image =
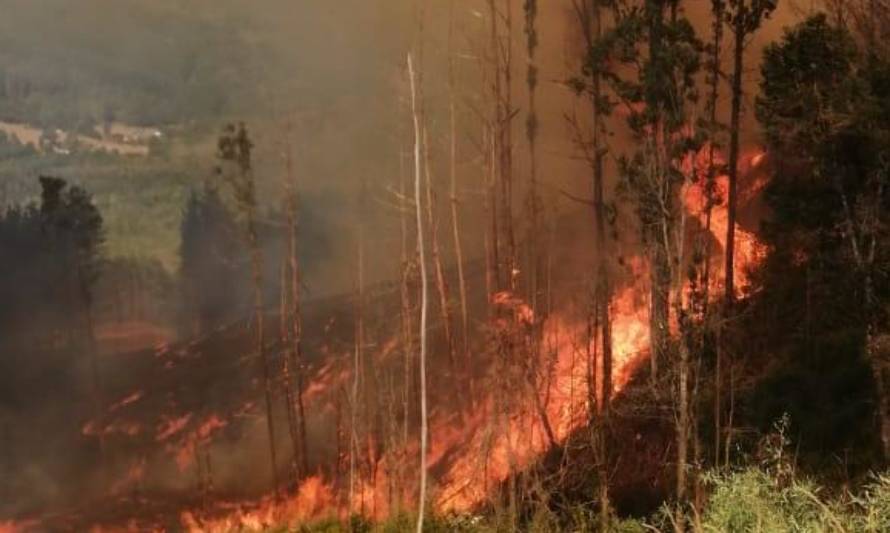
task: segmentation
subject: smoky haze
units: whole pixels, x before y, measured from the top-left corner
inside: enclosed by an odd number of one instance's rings
[[[427,1],[422,21],[415,0],[78,0],[0,0],[0,72],[3,90],[0,121],[47,130],[88,131],[111,121],[162,129],[170,140],[163,153],[145,159],[34,153],[26,163],[4,162],[0,202],[6,206],[39,202],[38,174],[60,175],[91,193],[104,218],[104,261],[144,260],[137,270],[161,288],[137,313],[139,297],[117,297],[145,292],[124,280],[99,293],[97,330],[117,331],[118,315],[159,328],[146,348],[165,354],[192,349],[226,361],[241,374],[230,382],[221,370],[188,392],[187,373],[177,374],[177,385],[163,385],[140,412],[148,425],[170,423],[158,413],[168,408],[167,395],[182,394],[177,413],[196,412],[189,425],[203,416],[206,405],[238,411],[227,396],[248,397],[255,393],[255,370],[214,335],[244,336],[249,310],[249,277],[243,268],[243,287],[209,270],[198,273],[230,297],[231,312],[200,335],[182,319],[180,233],[189,196],[212,184],[226,197],[225,185],[214,181],[216,137],[227,122],[245,122],[255,147],[253,161],[259,190],[261,218],[271,236],[264,246],[267,305],[277,306],[278,269],[286,251],[274,234],[281,218],[286,151],[291,153],[299,189],[306,306],[340,304],[341,318],[334,327],[320,311],[311,321],[315,364],[321,366],[327,334],[341,333],[339,352],[346,353],[351,342],[350,301],[335,299],[358,288],[359,246],[363,248],[365,283],[385,285],[399,276],[400,214],[399,179],[411,173],[409,115],[405,60],[409,50],[421,55],[422,90],[430,143],[431,175],[441,183],[435,197],[441,214],[448,208],[448,52],[453,50],[456,72],[458,192],[467,263],[479,265],[484,257],[482,199],[485,177],[482,131],[478,115],[486,106],[481,68],[487,52],[484,0],[456,0],[454,40],[449,44],[449,1]],[[50,343],[35,350],[20,342],[4,363],[6,396],[0,396],[0,444],[0,518],[28,516],[107,497],[110,480],[125,478],[136,456],[149,465],[140,490],[174,494],[192,489],[191,471],[181,472],[163,445],[115,452],[103,468],[103,445],[83,428],[94,417],[96,400],[88,346],[79,341],[58,351]],[[572,199],[590,196],[589,171],[574,142],[566,116],[587,120],[588,103],[578,99],[564,83],[578,70],[579,40],[569,1],[540,1],[539,178],[564,282],[584,276],[591,266],[592,231],[587,231],[590,208]],[[214,450],[219,492],[260,493],[270,480],[259,474],[245,484],[239,473],[265,461],[264,427],[252,420],[235,429],[230,421],[226,441]],[[100,401],[109,404],[132,395],[137,371],[145,371],[147,380],[164,380],[161,364],[134,364],[136,350],[99,350],[99,375],[105,386]],[[527,181],[525,58],[521,24],[515,27],[513,151],[517,183]],[[795,15],[784,5],[749,46],[749,88],[757,82],[756,62],[765,43],[774,40]],[[132,184],[107,178],[105,167],[128,172],[146,165],[146,181]],[[448,272],[455,264],[445,215],[441,231]],[[701,12],[689,13],[706,40],[709,3],[701,1]],[[745,139],[750,146],[759,142],[747,99]],[[315,419],[309,437],[320,441],[331,438],[331,429]],[[627,134],[617,122],[610,147],[617,155]],[[55,317],[35,327],[35,336],[62,329]],[[113,271],[128,281],[137,267],[100,270],[100,282]],[[517,220],[526,218],[523,187],[516,188]],[[633,253],[637,239],[627,230],[625,253]],[[202,366],[183,355],[182,368],[199,371]],[[16,308],[26,314],[29,303],[18,300]],[[32,163],[37,157],[50,160],[46,167]],[[516,1],[513,14],[520,20],[521,2]],[[325,448],[314,461],[335,453]],[[150,230],[152,239],[132,240]],[[231,260],[247,264],[240,251]],[[176,179],[152,181],[156,174]]]

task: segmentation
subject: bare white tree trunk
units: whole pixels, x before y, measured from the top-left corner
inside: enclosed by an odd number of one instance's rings
[[[418,507],[417,532],[421,533],[423,529],[427,482],[427,469],[426,458],[428,443],[428,427],[426,377],[427,324],[428,298],[428,284],[426,268],[425,246],[423,232],[421,166],[421,129],[417,102],[416,79],[413,61],[410,52],[407,58],[411,91],[412,112],[415,138],[414,149],[415,177],[415,206],[417,229],[418,249],[421,283],[421,312],[419,337],[420,341],[420,353],[419,362],[420,370],[421,408],[420,485]]]

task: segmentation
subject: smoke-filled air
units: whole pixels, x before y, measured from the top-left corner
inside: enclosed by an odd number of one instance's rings
[[[877,533],[890,531],[890,0],[0,0],[0,533],[72,533],[726,532]]]

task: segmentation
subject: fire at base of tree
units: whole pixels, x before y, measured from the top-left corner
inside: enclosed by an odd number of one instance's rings
[[[828,0],[792,10],[780,0],[558,0],[397,0],[386,17],[369,18],[378,8],[351,6],[362,23],[389,25],[379,52],[388,56],[386,113],[356,116],[375,120],[372,158],[338,140],[334,157],[321,148],[333,124],[346,130],[341,112],[282,103],[275,115],[211,121],[215,137],[140,157],[167,158],[186,152],[207,167],[177,198],[178,258],[173,267],[148,249],[133,255],[114,253],[105,213],[117,204],[63,166],[34,180],[40,195],[0,211],[0,533],[40,531],[616,531],[756,531],[877,532],[890,530],[890,322],[890,238],[888,226],[890,150],[890,4],[882,0]],[[0,56],[0,108],[53,95],[41,77],[31,89],[29,70],[5,70]],[[283,23],[272,15],[221,3],[221,10],[254,29]],[[245,44],[278,42],[207,16],[200,21],[210,34],[219,23]],[[181,67],[192,84],[212,64]],[[100,131],[85,114],[80,131]],[[164,7],[147,24],[169,19]],[[62,157],[26,149],[28,157]],[[332,90],[330,102],[351,100]]]

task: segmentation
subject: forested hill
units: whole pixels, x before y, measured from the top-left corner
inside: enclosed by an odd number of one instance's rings
[[[59,176],[90,191],[103,214],[107,236],[106,251],[109,256],[159,258],[170,271],[178,267],[179,228],[188,195],[213,173],[216,137],[225,123],[245,121],[257,139],[257,183],[267,208],[276,208],[282,163],[280,157],[285,118],[304,112],[292,135],[295,147],[310,145],[302,133],[311,130],[311,153],[301,155],[300,168],[306,198],[326,198],[314,204],[341,204],[356,175],[350,160],[362,160],[364,173],[392,174],[394,148],[380,144],[391,141],[378,132],[388,131],[395,99],[391,77],[403,36],[395,32],[383,38],[371,31],[384,20],[400,20],[407,15],[406,1],[380,7],[356,0],[343,2],[270,0],[260,3],[229,0],[0,0],[0,206],[17,205],[37,200],[39,175]],[[108,125],[124,130],[138,127],[161,135],[125,145]],[[352,146],[354,158],[342,158],[342,146]]]
[[[258,3],[229,0],[0,0],[0,119],[72,128],[84,122],[110,119],[140,125],[169,124],[247,114],[253,116],[291,99],[326,98],[336,86],[336,94],[369,89],[368,84],[345,83],[328,62],[333,58],[341,75],[360,77],[379,68],[367,47],[370,36],[366,31],[398,10],[394,7],[371,8],[360,2],[289,2],[274,0]],[[384,55],[389,47],[375,38],[375,48]],[[358,25],[344,26],[342,20],[347,12]],[[326,57],[305,53],[324,46]],[[392,42],[400,40],[395,36],[385,39]]]
[[[269,58],[272,52],[264,43],[249,39],[251,18],[234,15],[231,11],[189,9],[186,2],[154,2],[150,0],[86,0],[75,2],[63,0],[3,0],[4,16],[0,20],[0,116],[5,120],[71,129],[110,119],[141,125],[156,125],[203,119],[256,108],[258,81],[264,76],[258,58]]]

